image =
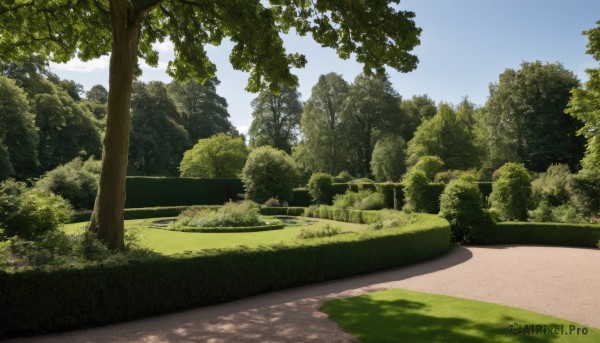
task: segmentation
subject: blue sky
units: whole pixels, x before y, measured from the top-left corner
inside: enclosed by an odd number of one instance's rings
[[[457,103],[465,96],[477,104],[484,104],[488,95],[488,85],[498,79],[498,75],[508,68],[518,68],[523,61],[559,62],[578,76],[581,81],[586,81],[585,69],[598,67],[598,63],[585,53],[587,40],[582,31],[596,26],[595,22],[600,20],[600,0],[402,0],[400,9],[416,12],[416,25],[422,28],[421,45],[414,50],[420,61],[416,71],[404,74],[388,69],[390,78],[396,90],[405,98],[420,94],[427,94],[435,100]],[[287,36],[283,39],[289,52],[299,52],[306,55],[308,63],[304,69],[294,70],[300,81],[299,90],[304,101],[310,96],[310,91],[320,75],[333,71],[340,74],[350,83],[361,71],[362,67],[354,61],[338,59],[333,50],[320,47],[308,37]],[[231,44],[226,43],[218,47],[207,46],[209,55],[218,68],[217,75],[222,82],[217,91],[228,100],[232,122],[243,132],[252,121],[250,103],[255,95],[244,91],[248,74],[233,70],[228,61]],[[76,60],[60,65],[52,64],[50,68],[62,78],[71,79],[83,85],[86,90],[97,84],[108,86],[108,56],[86,63]],[[167,82],[171,79],[164,72],[167,61],[173,57],[172,47],[168,41],[157,46],[161,56],[158,68],[143,67],[142,81],[158,80]]]

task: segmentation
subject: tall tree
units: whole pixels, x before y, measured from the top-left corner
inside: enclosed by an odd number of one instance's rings
[[[406,147],[405,140],[400,136],[392,134],[381,138],[376,142],[371,163],[372,173],[377,181],[388,181],[399,182],[406,170],[406,165],[405,161],[406,157]]]
[[[268,145],[291,154],[292,147],[296,141],[303,108],[300,99],[300,93],[296,90],[285,85],[278,94],[268,90],[264,90],[253,100],[251,104],[253,108],[253,120],[248,132],[251,146],[256,147]]]
[[[235,178],[239,176],[244,166],[249,153],[244,141],[241,137],[234,137],[221,133],[209,138],[201,139],[190,149],[185,152],[179,168],[183,177],[222,178]]]
[[[167,86],[170,93],[179,105],[186,118],[184,125],[188,133],[190,142],[196,142],[200,139],[210,137],[218,133],[237,133],[229,119],[230,115],[227,109],[228,105],[226,99],[218,95],[215,87],[221,83],[216,77],[207,80],[204,84],[193,81],[183,83],[174,81]]]
[[[472,111],[472,105],[464,103],[456,110],[448,104],[442,104],[438,107],[438,111],[435,116],[430,119],[424,121],[417,129],[413,138],[408,144],[408,163],[413,166],[418,162],[419,158],[425,156],[439,156],[442,160],[446,168],[451,169],[465,170],[471,168],[476,168],[480,166],[481,152],[480,148],[477,146],[474,134],[469,126],[469,116],[468,111]]]
[[[86,91],[86,99],[92,101],[96,101],[101,104],[106,104],[108,100],[108,90],[103,86],[99,84],[98,84],[92,87],[87,93]]]
[[[343,105],[348,95],[349,84],[339,74],[331,73],[320,76],[317,84],[313,86],[311,95],[305,104],[301,119],[301,131],[303,135],[303,149],[294,150],[295,159],[300,152],[308,156],[298,157],[304,161],[303,165],[312,171],[324,171],[331,175],[336,175],[341,171],[347,148],[344,129],[341,117]]]
[[[35,116],[28,101],[25,93],[21,88],[17,86],[15,81],[4,76],[0,76],[0,142],[3,146],[0,150],[5,151],[0,153],[6,159],[10,162],[10,168],[6,167],[5,171],[10,171],[10,175],[19,178],[24,178],[30,176],[34,176],[38,170],[38,145],[39,137],[35,125]]]
[[[56,62],[66,62],[76,55],[84,61],[110,53],[108,110],[103,162],[97,201],[91,218],[90,229],[113,248],[123,248],[125,183],[129,143],[131,92],[134,75],[138,68],[138,56],[150,65],[157,66],[158,53],[152,49],[152,44],[170,37],[174,44],[175,58],[169,65],[168,72],[178,80],[196,79],[202,81],[214,76],[216,67],[209,59],[204,48],[206,44],[218,45],[227,36],[234,44],[230,58],[233,68],[250,72],[247,90],[256,91],[266,85],[272,90],[279,90],[281,85],[295,86],[298,80],[289,69],[305,66],[306,58],[299,54],[287,54],[279,33],[294,29],[300,35],[309,35],[322,46],[335,48],[339,56],[346,59],[353,55],[368,70],[383,74],[386,65],[403,72],[413,71],[419,59],[409,53],[419,42],[420,29],[414,26],[414,13],[395,9],[389,5],[398,1],[357,1],[352,3],[323,0],[310,1],[272,0],[269,5],[261,1],[138,0],[80,1],[68,0],[0,2],[0,60],[12,60],[37,53]]]
[[[410,99],[403,99],[401,103],[401,108],[403,113],[403,117],[400,134],[406,141],[410,141],[414,135],[417,128],[424,120],[432,118],[437,113],[437,107],[435,101],[430,98],[425,94],[423,95],[415,95]]]
[[[166,86],[162,82],[154,81],[146,84],[139,82],[134,83],[132,98],[132,120],[131,143],[129,154],[129,175],[153,175],[174,176],[178,175],[178,167],[183,155],[184,151],[190,147],[188,135],[183,125],[184,120],[173,99],[168,95]]]
[[[364,176],[370,176],[370,163],[374,145],[379,138],[388,133],[398,134],[401,126],[402,114],[400,107],[401,97],[393,88],[386,75],[373,77],[361,73],[349,88],[349,94],[342,113],[342,119],[348,126],[348,136],[354,149],[360,152],[360,173]]]
[[[569,103],[567,111],[570,115],[582,121],[585,124],[579,129],[578,134],[583,135],[587,140],[587,148],[582,164],[585,169],[591,169],[600,170],[600,68],[585,70],[589,77],[584,89],[573,89],[572,93],[572,97]],[[595,60],[600,61],[600,21],[598,21],[596,27],[583,33],[588,36],[587,53],[593,56]]]
[[[494,169],[509,161],[524,163],[527,169],[540,172],[545,171],[550,164],[564,163],[575,169],[583,154],[584,143],[581,137],[576,137],[576,133],[582,126],[581,122],[565,114],[565,110],[569,100],[571,89],[580,85],[574,73],[565,69],[561,64],[552,64],[537,62],[523,62],[519,70],[507,69],[500,75],[498,82],[490,85],[490,95],[483,110],[478,113],[478,120],[480,139],[488,144],[488,155]]]

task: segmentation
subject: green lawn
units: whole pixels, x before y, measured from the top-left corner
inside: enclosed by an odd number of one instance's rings
[[[366,228],[368,225],[333,221],[322,219],[313,219],[319,222],[309,225],[287,227],[281,230],[240,233],[196,233],[171,231],[149,228],[147,224],[155,220],[164,218],[154,218],[150,219],[125,220],[125,226],[126,230],[136,226],[141,228],[141,237],[144,245],[156,252],[167,255],[210,248],[222,248],[242,245],[253,246],[273,244],[296,239],[298,234],[302,228],[309,229],[317,229],[328,224],[342,229],[342,231],[357,231]],[[74,233],[85,226],[85,222],[81,223],[77,223],[67,224],[63,229],[68,233]]]
[[[398,289],[392,289],[349,298],[331,300],[324,303],[322,309],[330,318],[355,337],[364,343],[373,342],[379,343],[392,342],[564,342],[600,342],[600,330],[588,327],[586,336],[580,329],[579,334],[571,330],[570,324],[581,329],[585,325],[521,309],[495,304],[440,295],[430,294]],[[512,323],[520,324],[521,332],[514,336],[509,329]],[[532,332],[527,334],[525,325],[541,325],[534,326]],[[550,334],[550,326],[556,326],[559,334]],[[542,333],[546,324],[546,334]]]

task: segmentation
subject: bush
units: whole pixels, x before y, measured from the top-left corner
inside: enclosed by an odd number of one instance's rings
[[[354,179],[350,173],[344,170],[345,171],[341,171],[336,177],[335,175],[333,182],[336,183],[346,183],[351,181]]]
[[[539,203],[537,208],[529,212],[529,217],[531,221],[538,222],[554,222],[558,221],[553,212],[552,208],[545,200]]]
[[[248,150],[242,138],[240,137],[233,137],[223,133],[219,133],[209,138],[201,139],[189,150],[185,152],[179,168],[181,172],[181,177],[194,177],[214,179],[215,178],[237,178],[245,163],[248,156]]]
[[[440,215],[449,221],[451,225],[453,241],[459,243],[470,243],[472,235],[477,234],[485,235],[485,230],[490,224],[490,216],[485,212],[483,198],[478,186],[472,180],[462,178],[450,182],[446,187],[440,198]]]
[[[500,176],[497,181],[493,184],[493,189],[489,198],[491,206],[497,210],[502,220],[518,220],[523,221],[527,219],[527,212],[532,204],[532,197],[531,178],[527,170],[522,164],[511,163],[507,163],[501,168]]]
[[[328,224],[320,229],[301,229],[300,233],[298,234],[297,238],[302,239],[321,238],[326,237],[330,237],[341,234],[342,230],[338,227],[333,227]]]
[[[276,197],[283,201],[287,201],[291,200],[292,190],[296,185],[298,177],[298,172],[294,161],[284,152],[270,147],[264,146],[256,149],[251,152],[242,171],[242,179],[247,196],[251,200],[262,203],[271,197]]]
[[[434,179],[436,174],[440,172],[444,169],[444,163],[440,157],[436,156],[421,156],[417,162],[409,171],[415,170],[419,170],[423,172],[426,176],[429,182],[432,182]]]
[[[600,170],[588,170],[584,169],[572,176],[570,181],[572,192],[572,199],[575,205],[582,214],[587,217],[596,216],[600,215]]]
[[[272,207],[281,207],[281,204],[277,198],[269,198],[264,204],[265,206]]]
[[[426,212],[431,206],[429,203],[430,199],[426,197],[429,180],[425,172],[415,168],[408,172],[403,178],[402,182],[404,193],[404,209],[411,212]]]
[[[27,189],[23,183],[8,180],[0,184],[0,228],[2,228],[6,237],[15,236],[28,240],[34,240],[44,233],[55,230],[62,224],[69,222],[72,214],[71,207],[68,202],[61,197],[48,192],[37,189]]]
[[[168,229],[175,230],[184,227],[245,227],[266,225],[265,221],[260,216],[260,206],[254,202],[248,201],[238,203],[230,202],[217,209],[216,211],[202,207],[193,207],[182,212],[178,217],[177,221],[169,225]]]
[[[558,164],[549,166],[546,172],[539,175],[536,179],[532,181],[532,195],[535,203],[538,204],[546,202],[550,206],[558,206],[567,203],[571,197],[571,192],[569,183],[571,178],[571,174],[569,168],[566,164]]]
[[[36,183],[36,187],[59,195],[69,201],[75,209],[91,209],[94,205],[96,194],[97,193],[101,162],[91,158],[84,162],[78,157],[70,162],[58,167],[53,170],[48,172]]]
[[[447,184],[454,180],[456,180],[460,178],[467,179],[474,182],[478,180],[479,178],[477,171],[473,170],[450,170],[437,173],[434,178],[434,182]]]
[[[309,179],[307,187],[313,203],[320,204],[327,204],[331,203],[332,197],[332,189],[333,179],[331,175],[323,173],[314,173]]]
[[[342,195],[335,196],[333,203],[333,208],[340,209],[370,210],[377,210],[385,208],[385,200],[382,193],[366,190],[362,190],[358,192],[353,192],[349,190]]]

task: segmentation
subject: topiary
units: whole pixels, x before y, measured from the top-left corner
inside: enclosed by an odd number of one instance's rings
[[[331,203],[332,197],[332,190],[333,178],[331,175],[324,173],[314,173],[310,178],[308,182],[307,187],[313,203],[320,204],[327,204]]]
[[[492,184],[492,192],[489,198],[491,207],[497,210],[502,220],[514,220],[525,221],[527,218],[528,210],[533,206],[532,195],[531,178],[526,168],[521,164],[509,162],[500,168],[499,177],[497,181]]]
[[[425,172],[419,169],[413,169],[404,176],[402,182],[405,202],[404,209],[405,211],[414,212],[425,212],[429,208],[426,195],[427,191],[427,187],[429,183],[429,179],[425,173]]]
[[[271,197],[277,197],[281,202],[291,200],[292,194],[292,189],[297,185],[298,177],[298,170],[295,163],[289,155],[282,151],[267,146],[263,146],[253,150],[250,154],[242,171],[241,177],[248,198],[262,204]]]
[[[481,236],[485,236],[485,230],[489,225],[490,221],[490,217],[484,209],[484,200],[479,188],[472,180],[465,178],[462,178],[452,181],[446,186],[440,198],[440,215],[450,222],[452,231],[452,241],[459,243],[468,243],[473,239],[472,235]],[[475,241],[481,241],[485,237],[475,237]]]

